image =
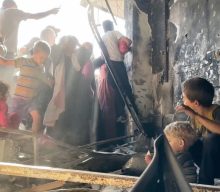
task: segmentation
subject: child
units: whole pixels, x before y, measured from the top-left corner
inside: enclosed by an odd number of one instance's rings
[[[10,115],[8,113],[8,108],[7,101],[6,103],[8,91],[9,89],[7,85],[1,81],[0,82],[0,127],[4,128],[8,128],[17,129],[19,125],[18,120],[18,118],[16,114],[15,113]]]
[[[197,176],[196,169],[197,169],[192,159],[191,155],[188,151],[189,147],[196,141],[197,137],[196,138],[196,133],[192,127],[191,126],[189,122],[180,121],[176,121],[176,122],[171,123],[165,127],[164,132],[165,135],[169,143],[171,148],[174,153],[179,164],[182,169],[182,170],[187,182],[192,183],[196,183],[197,181]],[[149,164],[149,155],[148,153],[145,157],[145,161]]]
[[[191,117],[192,126],[196,129],[198,135],[201,139],[193,145],[190,150],[196,162],[197,161],[200,168],[199,177],[199,182],[205,184],[214,184],[214,178],[220,178],[220,134],[220,106],[212,103],[214,96],[214,87],[210,82],[203,78],[195,77],[184,82],[182,92],[184,105],[180,106],[177,106],[176,111],[184,112]],[[201,157],[201,159],[196,159],[197,157]]]
[[[38,97],[41,84],[44,83],[52,87],[52,81],[50,81],[44,73],[42,65],[50,54],[50,49],[49,45],[45,42],[41,41],[37,41],[33,48],[33,53],[30,58],[26,58],[22,57],[12,60],[7,60],[3,58],[0,58],[0,65],[14,66],[20,69],[20,75],[17,79],[15,92],[12,101],[12,106],[10,110],[13,113],[17,113],[21,122],[24,117],[25,119],[30,112],[32,119],[32,129],[33,133],[38,133],[41,127],[42,122],[42,118],[40,112],[43,106],[38,102],[36,98]]]
[[[0,82],[0,127],[7,128],[8,128],[8,106],[6,102],[7,99],[8,87],[6,84],[1,81]]]

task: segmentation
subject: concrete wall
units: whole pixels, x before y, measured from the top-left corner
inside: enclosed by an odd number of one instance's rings
[[[220,27],[219,23],[220,15],[220,10],[219,12],[220,5],[218,0],[195,0],[191,1],[183,0],[176,0],[170,4],[170,28],[172,28],[170,35],[173,39],[170,43],[170,56],[172,56],[172,63],[169,64],[174,66],[175,76],[175,103],[180,100],[180,83],[187,79],[192,78],[190,77],[198,76],[206,78],[210,81],[216,86],[219,86],[219,62],[214,58],[212,53],[220,47]],[[207,55],[207,52],[211,52],[211,53]]]
[[[197,76],[203,77],[209,79],[217,88],[220,80],[219,75],[220,71],[218,66],[219,64],[220,56],[215,54],[220,47],[220,27],[219,23],[220,19],[220,4],[218,0],[163,0],[147,1],[137,0],[133,1],[125,0],[125,16],[127,23],[128,35],[133,39],[133,48],[132,64],[129,68],[130,69],[130,77],[137,105],[141,114],[142,121],[152,121],[161,124],[166,116],[174,112],[174,108],[177,103],[181,101],[181,85],[183,81],[189,78]]]
[[[172,86],[169,81],[166,80],[169,69],[167,65],[168,56],[167,51],[167,35],[166,14],[166,5],[164,1],[159,1],[156,3],[143,3],[143,1],[135,1],[137,2],[126,0],[125,7],[126,27],[128,34],[133,40],[133,49],[132,65],[128,67],[131,69],[129,74],[135,97],[142,121],[146,122],[150,122],[157,126],[162,124],[163,115],[170,113],[173,111],[172,101],[173,95],[171,90]]]

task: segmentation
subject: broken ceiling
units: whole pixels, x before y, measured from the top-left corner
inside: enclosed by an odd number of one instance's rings
[[[93,4],[93,6],[104,11],[109,12],[107,4],[108,3],[112,11],[113,15],[120,18],[124,18],[124,0],[89,0],[89,2]],[[85,7],[88,6],[88,0],[81,0],[80,3],[81,5]]]

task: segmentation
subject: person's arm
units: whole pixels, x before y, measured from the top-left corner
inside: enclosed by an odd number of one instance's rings
[[[0,65],[7,66],[15,66],[15,60],[9,60],[2,57],[0,57]]]
[[[26,19],[40,19],[48,16],[53,14],[57,14],[58,13],[60,8],[54,8],[47,11],[38,13],[26,13]]]
[[[195,119],[196,120],[210,131],[214,133],[220,134],[220,122],[215,120],[211,120],[197,113],[190,108],[186,106],[181,106],[183,105],[176,107],[176,111],[181,112],[183,112],[190,116],[190,117]]]
[[[210,131],[217,134],[220,134],[220,122],[214,121],[216,120],[211,120],[199,114],[196,114],[195,117],[195,119]]]

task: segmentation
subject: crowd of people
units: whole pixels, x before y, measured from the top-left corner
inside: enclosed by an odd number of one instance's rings
[[[0,59],[0,65],[7,67],[15,67],[19,69],[19,75],[16,79],[15,86],[15,91],[9,103],[7,99],[10,87],[2,80],[0,82],[0,127],[19,129],[21,123],[25,125],[26,129],[30,129],[34,134],[47,134],[57,139],[76,145],[89,143],[90,136],[90,128],[92,117],[93,104],[97,95],[101,120],[101,130],[100,139],[104,139],[113,138],[119,136],[118,127],[122,124],[126,123],[127,119],[124,102],[118,87],[129,99],[133,105],[134,109],[138,113],[129,81],[124,61],[124,55],[128,52],[132,41],[121,33],[115,30],[112,22],[108,20],[103,22],[103,28],[105,33],[102,38],[104,44],[108,53],[110,63],[106,63],[106,58],[101,54],[99,58],[93,59],[93,45],[89,42],[84,42],[80,44],[77,38],[72,35],[63,36],[57,44],[56,39],[59,29],[49,25],[42,31],[39,37],[33,37],[30,42],[19,50],[17,48],[17,40],[19,24],[22,20],[31,19],[39,19],[52,14],[57,14],[59,9],[55,8],[45,12],[33,14],[24,12],[18,9],[16,3],[12,0],[4,0],[2,6],[0,17],[0,33],[1,40]],[[198,182],[208,184],[214,184],[214,178],[220,178],[220,135],[220,109],[219,105],[213,104],[214,92],[213,85],[205,79],[198,77],[187,80],[183,85],[183,105],[176,107],[177,112],[183,112],[190,116],[191,122],[184,122],[180,121],[172,123],[164,129],[164,133],[167,138],[170,145],[184,171],[188,182]],[[100,77],[94,78],[94,69],[100,68]],[[195,164],[200,168],[198,180]],[[145,157],[148,164],[149,158]],[[114,78],[110,74],[114,73]],[[118,84],[115,84],[115,79]]]
[[[45,133],[56,138],[75,145],[90,143],[90,131],[93,105],[96,95],[99,102],[101,122],[100,127],[105,125],[104,134],[99,134],[98,139],[105,139],[117,136],[116,122],[125,117],[124,104],[122,100],[118,101],[118,95],[113,98],[106,88],[104,91],[102,80],[103,78],[102,73],[98,80],[94,78],[94,71],[93,62],[97,63],[93,57],[93,47],[92,43],[88,42],[79,43],[79,41],[74,35],[66,35],[60,38],[58,44],[56,38],[60,30],[53,26],[49,25],[43,29],[38,37],[33,37],[29,43],[18,49],[17,44],[18,32],[20,22],[27,19],[40,19],[59,12],[58,8],[35,14],[25,12],[19,9],[14,0],[4,0],[2,4],[0,23],[1,46],[2,50],[0,60],[0,66],[11,69],[18,68],[19,74],[16,78],[9,82],[10,87],[7,86],[2,79],[2,100],[5,106],[1,113],[8,122],[0,122],[0,127],[18,128],[22,123],[26,129],[30,129],[34,134],[41,134]],[[129,94],[131,94],[131,90],[123,60],[124,54],[119,53],[117,44],[119,39],[124,39],[130,45],[131,41],[120,33],[114,30],[113,23],[108,20],[103,23],[103,28],[106,34],[102,37],[107,49],[112,52],[114,64],[116,71],[123,71],[125,85],[129,88]],[[110,106],[103,101],[105,97],[109,97],[109,101],[116,99],[111,105],[113,110],[106,114],[105,109]],[[10,88],[15,86],[14,91],[9,102],[7,98],[7,93]],[[111,113],[116,115],[114,119],[110,122],[106,117]],[[119,94],[113,81],[111,85],[115,94]],[[104,57],[100,54],[101,65],[106,65]],[[7,73],[8,77],[13,74]],[[7,87],[6,92],[4,87]]]

